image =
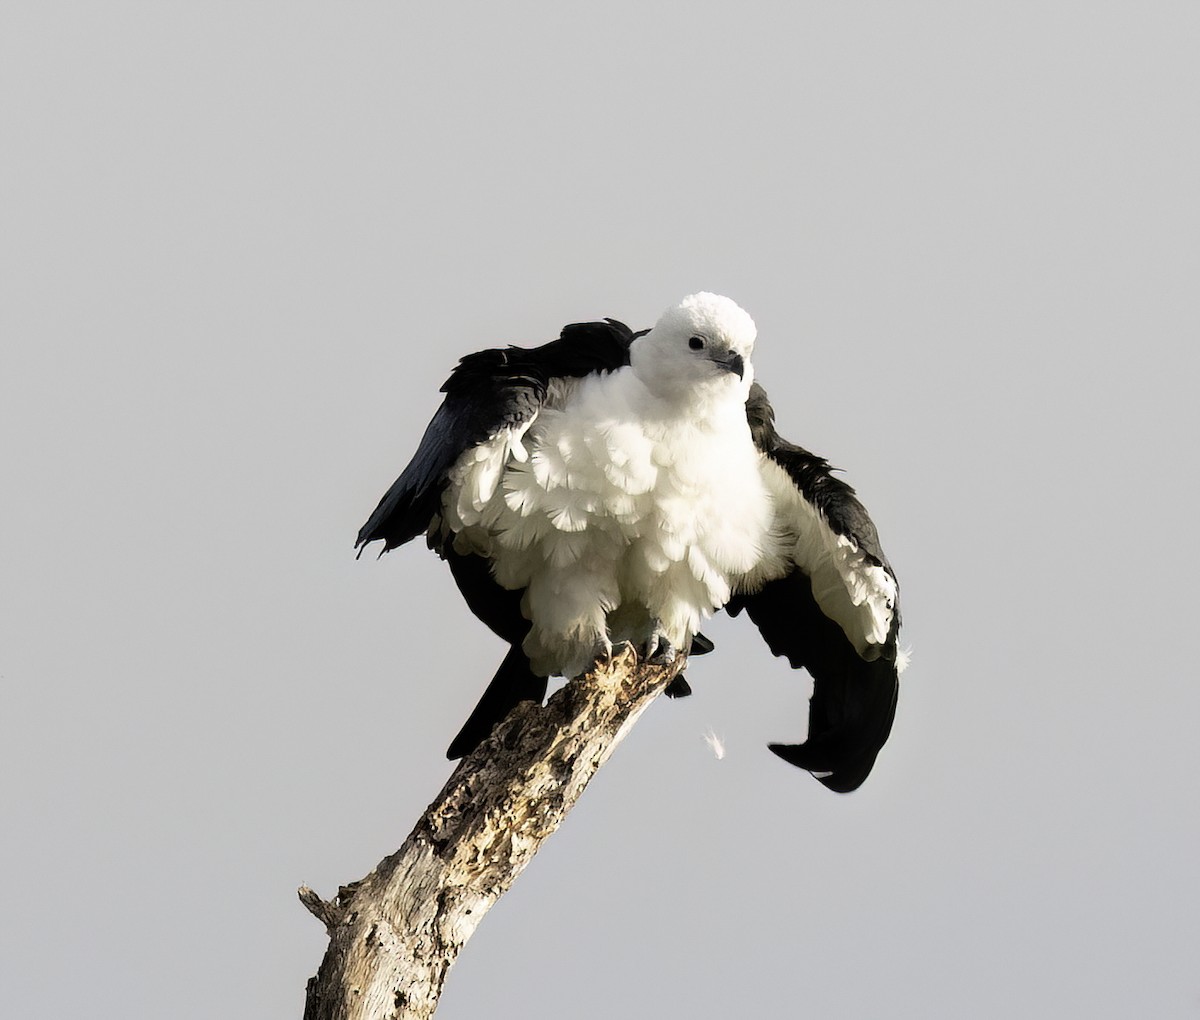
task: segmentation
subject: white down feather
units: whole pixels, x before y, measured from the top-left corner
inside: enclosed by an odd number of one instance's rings
[[[586,377],[568,391],[564,405],[546,404],[520,435],[507,429],[462,456],[450,474],[444,513],[458,549],[489,556],[496,580],[507,589],[526,589],[524,608],[533,625],[525,647],[536,671],[572,675],[586,669],[609,640],[644,640],[655,620],[675,647],[687,648],[701,621],[728,601],[734,581],[762,559],[771,528],[771,497],[761,477],[744,412],[744,387],[732,385],[722,399],[688,408],[686,414],[669,414],[628,367],[607,375]]]
[[[756,335],[751,318],[727,298],[698,293],[669,308],[652,331],[632,343],[629,366],[607,374],[553,382],[538,414],[520,427],[502,430],[462,455],[451,470],[443,499],[441,526],[453,534],[456,551],[486,556],[501,587],[524,591],[522,609],[532,626],[524,646],[536,673],[574,676],[615,641],[645,642],[652,634],[664,636],[678,649],[687,649],[702,620],[727,603],[733,590],[752,591],[798,566],[811,576],[815,598],[866,659],[877,658],[891,628],[896,582],[849,539],[835,534],[782,470],[754,447],[744,410],[754,372],[749,360]]]

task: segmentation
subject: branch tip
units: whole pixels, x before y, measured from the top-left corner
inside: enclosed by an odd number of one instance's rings
[[[335,904],[322,900],[316,892],[305,884],[298,889],[298,896],[303,906],[329,929],[336,925],[340,920],[342,911]]]

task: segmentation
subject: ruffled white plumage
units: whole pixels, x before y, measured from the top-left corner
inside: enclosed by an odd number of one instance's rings
[[[754,342],[753,323],[728,299],[714,299],[698,313],[684,301],[632,348],[631,364],[614,372],[553,382],[537,414],[519,427],[503,429],[459,458],[450,473],[442,513],[457,551],[486,555],[499,585],[527,590],[523,606],[532,626],[524,647],[536,672],[572,675],[588,667],[596,650],[612,640],[643,640],[649,631],[659,631],[678,648],[687,647],[703,619],[727,603],[733,591],[753,591],[799,567],[811,578],[814,597],[866,660],[877,657],[887,641],[894,616],[895,580],[847,536],[837,534],[800,492],[787,473],[753,445],[744,405],[754,373],[748,361],[736,377],[684,348],[688,333],[699,322],[713,334],[726,330],[724,350],[748,357]]]
[[[672,415],[629,368],[582,380],[566,392],[563,406],[544,406],[521,438],[504,431],[462,456],[451,473],[446,519],[469,548],[487,549],[497,581],[507,588],[537,588],[530,601],[532,632],[526,646],[537,670],[569,673],[587,667],[596,645],[607,638],[608,614],[622,604],[642,607],[642,613],[626,614],[645,627],[657,620],[676,647],[687,647],[701,620],[726,603],[734,580],[760,558],[771,526],[770,497],[759,474],[756,454],[742,410],[742,388],[731,387],[709,407],[688,407]],[[640,640],[645,635],[616,633],[611,638]]]

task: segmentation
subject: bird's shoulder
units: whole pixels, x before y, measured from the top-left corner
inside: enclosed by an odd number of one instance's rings
[[[557,339],[530,349],[514,345],[483,350],[464,356],[440,389],[450,397],[480,396],[488,391],[530,389],[540,403],[553,380],[579,378],[593,374],[613,371],[629,364],[629,347],[637,335],[625,324],[613,319],[575,323],[564,326]]]
[[[747,419],[754,444],[763,455],[784,471],[802,498],[818,511],[834,532],[849,538],[877,564],[889,567],[875,526],[851,484],[834,474],[835,470],[827,459],[781,437],[775,429],[773,408],[764,389],[756,382],[752,387],[746,405]]]
[[[629,363],[629,346],[637,335],[617,319],[569,324],[562,329],[558,338],[535,348],[513,346],[486,349],[464,356],[441,388],[445,398],[426,429],[413,459],[385,494],[357,537],[358,547],[381,538],[388,549],[403,544],[427,529],[436,514],[452,468],[463,455],[508,434],[519,436],[557,391],[569,391],[572,383],[592,374],[614,371]]]

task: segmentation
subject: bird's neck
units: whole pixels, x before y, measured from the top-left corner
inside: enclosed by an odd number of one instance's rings
[[[693,380],[647,379],[637,376],[640,385],[636,408],[643,418],[657,420],[665,423],[710,424],[715,426],[730,420],[743,420],[745,416],[745,404],[751,384],[751,373],[747,371],[745,380],[730,376],[697,382]]]

